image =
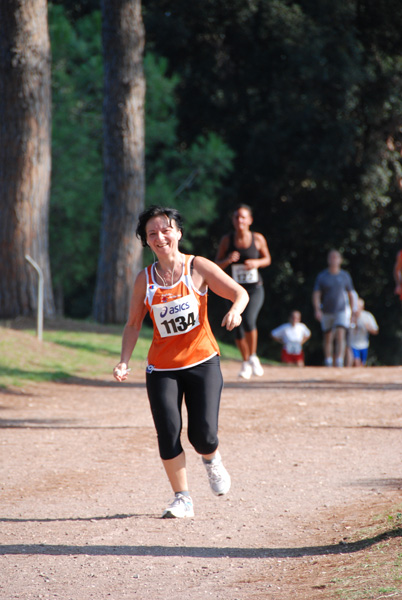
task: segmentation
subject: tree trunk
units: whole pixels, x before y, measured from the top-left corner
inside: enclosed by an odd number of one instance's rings
[[[142,248],[135,236],[135,232],[138,216],[144,205],[144,110],[145,82],[143,68],[144,29],[142,21],[140,0],[102,0],[102,28],[105,80],[104,117],[104,194],[100,257],[98,267],[94,306],[94,317],[101,323],[123,323],[127,318],[134,278],[141,267],[142,257]]]
[[[35,311],[37,304],[37,274],[24,257],[27,253],[40,265],[44,275],[44,304],[45,316],[53,316],[54,308],[48,251],[48,218],[51,164],[51,67],[50,46],[47,22],[47,0],[2,0],[0,6],[0,214],[0,318],[13,318],[20,315],[30,315]]]

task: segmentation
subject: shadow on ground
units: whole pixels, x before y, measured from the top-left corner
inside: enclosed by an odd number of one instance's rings
[[[293,558],[311,556],[350,554],[358,552],[394,537],[402,537],[402,528],[396,528],[378,535],[355,542],[340,542],[336,544],[287,548],[249,548],[227,547],[201,547],[179,546],[175,547],[159,545],[145,546],[131,546],[87,545],[82,546],[42,544],[20,544],[0,546],[0,555],[43,555],[66,556],[82,555],[97,556],[146,556],[163,557],[174,556],[198,558],[248,558],[252,559],[275,558]]]

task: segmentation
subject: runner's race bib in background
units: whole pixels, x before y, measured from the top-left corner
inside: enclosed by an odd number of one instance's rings
[[[191,294],[165,303],[154,305],[152,307],[155,323],[162,338],[183,334],[188,332],[199,325],[199,305],[194,295]]]
[[[248,284],[257,283],[259,279],[258,273],[258,269],[256,268],[249,269],[249,270],[245,268],[244,264],[231,264],[232,277],[237,283],[242,284]]]

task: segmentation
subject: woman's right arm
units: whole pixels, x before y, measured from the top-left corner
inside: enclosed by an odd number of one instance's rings
[[[238,261],[240,257],[240,253],[236,251],[227,254],[229,246],[229,235],[227,234],[221,239],[216,256],[215,261],[216,264],[221,267],[222,270],[224,270],[233,263]]]
[[[145,303],[146,287],[146,277],[144,269],[138,275],[136,279],[130,304],[129,316],[123,331],[120,362],[116,366],[113,371],[114,377],[119,381],[124,381],[127,377],[127,367],[133,351],[137,342],[145,315],[147,311]]]
[[[230,331],[241,324],[241,315],[248,303],[249,297],[247,291],[224,272],[213,262],[203,257],[197,256],[194,261],[194,269],[202,278],[205,284],[215,293],[223,298],[230,300],[232,302],[232,306],[223,318],[221,325]]]

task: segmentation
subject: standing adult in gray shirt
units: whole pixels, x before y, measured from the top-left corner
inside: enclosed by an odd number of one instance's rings
[[[352,308],[352,322],[355,318],[354,301],[353,293],[354,287],[350,274],[341,268],[342,257],[338,250],[331,250],[327,256],[328,268],[319,273],[316,279],[312,298],[316,319],[320,322],[323,333],[323,343],[325,366],[332,366],[335,357],[335,366],[343,367],[345,352],[345,338],[346,332],[350,325],[350,319],[347,313],[347,294]]]

